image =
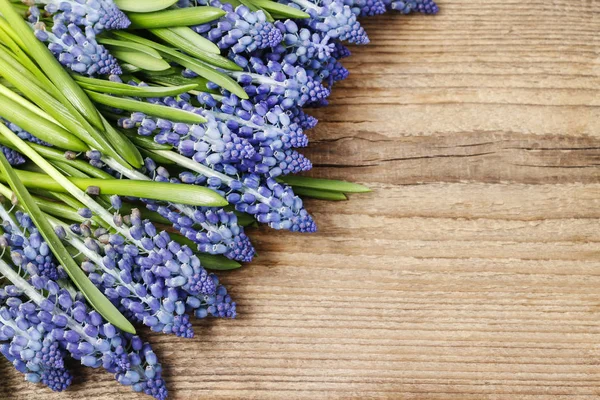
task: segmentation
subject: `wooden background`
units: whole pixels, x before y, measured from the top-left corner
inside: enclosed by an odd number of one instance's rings
[[[322,122],[311,134],[313,143],[308,153],[316,164],[313,176],[348,179],[369,184],[375,191],[343,203],[308,202],[319,223],[320,233],[305,236],[261,230],[252,234],[261,257],[252,265],[224,277],[239,303],[239,320],[197,323],[197,339],[187,340],[155,335],[151,338],[164,364],[172,399],[533,399],[600,399],[600,0],[471,0],[444,0],[439,17],[387,15],[363,21],[372,41],[344,63],[353,74],[335,90],[329,107],[315,112]],[[145,399],[116,384],[108,374],[96,372],[79,375],[72,390],[60,396],[22,382],[22,378],[0,362],[1,399]]]

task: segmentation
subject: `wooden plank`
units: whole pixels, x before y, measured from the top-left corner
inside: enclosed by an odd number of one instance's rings
[[[597,399],[600,395],[600,230],[600,3],[586,0],[483,1],[443,0],[441,14],[436,17],[387,15],[363,20],[372,42],[344,62],[352,76],[336,87],[329,107],[312,111],[322,122],[309,134],[313,144],[305,151],[317,166],[312,176],[355,180],[370,185],[375,191],[338,204],[310,200],[307,205],[319,223],[320,233],[305,236],[262,229],[250,233],[261,256],[251,266],[222,276],[239,305],[240,318],[234,321],[196,321],[197,338],[190,340],[147,334],[162,360],[172,399],[513,399]],[[0,363],[1,399],[142,399],[100,371],[77,370],[74,388],[60,396],[26,383],[4,363]]]

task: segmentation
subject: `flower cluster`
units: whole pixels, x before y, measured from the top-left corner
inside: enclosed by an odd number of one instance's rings
[[[282,38],[281,32],[268,22],[265,13],[261,11],[253,12],[247,7],[243,5],[234,8],[231,4],[219,2],[218,0],[180,0],[177,5],[183,8],[197,6],[212,6],[222,9],[226,14],[218,20],[213,22],[195,26],[193,28],[196,32],[215,42],[220,49],[226,50],[231,49],[234,53],[251,52],[262,49],[275,46],[281,42]]]
[[[114,4],[112,0],[23,0],[23,2],[31,6],[43,6],[44,11],[53,16],[55,22],[61,22],[67,25],[72,24],[84,27],[92,27],[97,34],[105,30],[122,29],[128,28],[131,23],[125,14]]]
[[[217,276],[206,269],[229,269],[252,260],[256,252],[242,225],[251,225],[251,218],[276,230],[310,233],[318,229],[297,193],[332,199],[344,198],[340,190],[359,192],[365,188],[346,183],[323,187],[326,181],[284,177],[311,170],[312,162],[299,152],[309,144],[308,132],[319,122],[305,110],[326,105],[335,84],[349,76],[341,61],[351,54],[345,44],[366,45],[370,40],[356,18],[380,14],[388,10],[434,14],[439,10],[433,0],[252,0],[178,0],[165,3],[166,13],[154,14],[158,2],[119,2],[135,11],[135,33],[104,32],[128,28],[132,22],[111,0],[21,0],[29,10],[24,17],[8,11],[8,0],[1,0],[4,17],[16,25],[28,23],[34,34],[67,70],[98,79],[62,77],[70,95],[58,100],[71,102],[79,114],[52,113],[52,122],[83,140],[88,146],[63,153],[33,135],[51,140],[32,124],[26,132],[7,120],[0,119],[3,141],[0,166],[11,189],[0,185],[3,196],[16,195],[9,210],[0,205],[0,279],[0,353],[30,382],[43,384],[55,392],[67,389],[72,381],[68,360],[112,373],[118,382],[160,400],[168,397],[161,366],[150,345],[134,334],[132,322],[156,332],[191,339],[194,335],[192,318],[236,318],[237,306]],[[54,83],[50,68],[34,69],[44,59],[32,56],[33,64],[10,46],[21,66],[30,71],[23,79],[44,74]],[[31,111],[50,110],[49,92],[28,94]],[[13,174],[5,161],[15,166],[27,162],[14,146],[46,173],[23,171]],[[114,55],[127,60],[125,77]],[[103,43],[120,50],[112,55]],[[89,139],[80,134],[93,126]],[[10,88],[4,87],[2,96],[10,98]],[[23,191],[38,188],[30,198]],[[30,146],[18,139],[49,147]],[[10,26],[4,26],[5,35],[11,36]]]
[[[98,75],[121,74],[122,70],[117,61],[108,51],[105,47],[97,42],[96,35],[105,30],[116,29],[125,29],[130,25],[130,21],[124,13],[110,0],[26,0],[30,5],[28,18],[37,38],[47,44],[48,48],[63,65],[77,73],[90,76]],[[49,29],[46,22],[42,22],[42,12],[37,5],[44,5],[43,11],[52,17],[51,28]]]
[[[66,278],[66,274],[61,266],[57,263],[46,242],[27,214],[17,211],[15,218],[16,224],[3,208],[0,208],[0,216],[2,219],[2,227],[4,231],[3,239],[10,248],[11,252],[10,256],[14,264],[25,269],[31,270],[33,274],[46,277],[52,280],[56,280]]]
[[[64,366],[64,357],[68,356],[78,361],[84,366],[104,369],[113,374],[118,382],[131,387],[134,391],[143,392],[160,400],[166,399],[167,391],[161,375],[162,368],[149,344],[142,341],[139,337],[121,332],[102,318],[96,311],[90,311],[80,295],[73,295],[70,289],[49,278],[29,273],[29,280],[24,279],[9,265],[0,260],[0,272],[13,283],[0,289],[0,342],[3,355],[32,382],[42,382],[55,391],[64,390],[71,383],[71,376]]]
[[[57,20],[52,27],[51,31],[48,31],[46,25],[40,21],[34,25],[36,37],[41,41],[47,44],[49,49],[64,66],[78,73],[91,76],[96,75],[121,74],[121,69],[117,61],[108,51],[105,47],[97,43],[93,29],[88,26],[82,30],[79,26],[72,23],[65,25]]]
[[[398,11],[404,14],[408,14],[414,12],[418,12],[426,14],[436,14],[439,12],[439,8],[436,3],[432,0],[382,0],[386,7],[389,9]]]

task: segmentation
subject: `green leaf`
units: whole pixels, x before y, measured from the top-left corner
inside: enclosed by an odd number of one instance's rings
[[[103,37],[100,37],[97,39],[98,43],[105,45],[111,48],[134,51],[143,53],[151,57],[161,60],[162,58],[158,52],[154,49],[150,47],[134,42],[125,40],[120,40]]]
[[[321,179],[298,176],[287,176],[285,177],[278,178],[278,181],[285,183],[295,188],[299,187],[345,193],[364,193],[371,192],[370,189],[362,185],[343,181],[335,180]]]
[[[117,7],[123,11],[132,12],[144,13],[153,12],[159,11],[167,8],[175,4],[179,0],[114,0],[114,2],[117,6]]]
[[[90,148],[87,145],[62,127],[53,123],[33,112],[30,109],[22,107],[17,103],[5,96],[0,94],[0,116],[17,125],[21,128],[31,133],[36,132],[35,136],[42,140],[60,148],[77,152],[86,151]]]
[[[141,52],[129,50],[120,50],[109,46],[109,49],[112,55],[119,60],[125,62],[143,70],[156,71],[161,71],[168,70],[171,65],[161,58],[156,58]]]
[[[201,253],[197,255],[201,262],[202,267],[209,270],[226,271],[238,269],[242,267],[242,264],[236,261],[228,259],[227,257],[220,255],[213,255]]]
[[[56,100],[61,98],[62,93],[53,94],[46,91],[47,87],[53,87],[52,83],[46,84],[37,80],[34,75],[29,75],[16,67],[5,57],[7,54],[3,52],[0,45],[0,68],[2,75],[14,85],[19,90],[34,103],[48,114],[43,113],[36,106],[26,107],[49,121],[65,127],[69,132],[95,149],[114,158],[119,159],[120,156],[106,139],[104,135],[91,125],[67,100],[62,101]],[[18,103],[23,106],[23,102]]]
[[[299,19],[303,19],[310,18],[310,15],[296,8],[285,5],[274,1],[266,0],[246,0],[249,2],[265,10],[287,18]]]
[[[239,66],[232,61],[220,55],[204,51],[195,44],[175,33],[169,29],[150,29],[150,32],[166,42],[176,47],[182,51],[200,60],[217,67],[230,70],[239,71],[243,70]],[[203,37],[192,31],[197,37],[201,38]]]
[[[97,93],[88,90],[86,91],[92,100],[103,105],[133,112],[139,112],[161,118],[167,119],[171,121],[195,124],[200,124],[206,122],[205,118],[198,114],[191,112],[166,106],[163,106],[131,99],[123,98]]]
[[[190,84],[178,86],[165,87],[161,86],[133,86],[123,83],[103,80],[78,76],[74,76],[75,80],[84,88],[96,92],[121,96],[144,97],[158,97],[175,96],[196,89],[198,85],[194,84]]]
[[[301,187],[294,187],[294,193],[300,196],[313,198],[322,200],[335,201],[344,201],[348,199],[345,194],[341,192],[328,191],[324,190],[307,188]]]
[[[164,57],[176,62],[182,66],[191,70],[197,74],[220,86],[236,95],[242,99],[249,99],[248,95],[238,83],[230,77],[216,70],[212,67],[199,60],[181,53],[173,49],[127,32],[119,31],[114,31],[113,34],[126,40],[129,40],[152,47],[161,53]]]
[[[218,207],[228,205],[227,201],[215,192],[205,187],[192,185],[175,184],[171,183],[122,179],[107,179],[85,178],[67,177],[68,181],[73,184],[79,189],[84,191],[90,187],[99,187],[102,195],[117,195],[151,199],[186,204],[192,206]],[[65,187],[48,175],[41,173],[22,170],[15,170],[15,172],[26,187],[46,190],[61,193],[70,193]],[[6,181],[7,176],[1,175],[0,181]]]
[[[132,74],[140,72],[144,72],[144,70],[143,69],[131,64],[127,63],[121,63],[120,65],[123,72],[123,73]]]
[[[90,123],[100,129],[102,129],[102,123],[99,115],[96,109],[90,100],[54,56],[43,43],[36,38],[32,30],[22,17],[13,8],[12,4],[7,0],[0,0],[0,12],[9,23],[11,27],[22,41],[25,46],[23,50],[31,56],[54,84],[56,88],[59,88],[66,98],[81,114],[87,118]]]
[[[215,7],[205,6],[200,6],[196,7],[182,8],[141,14],[135,13],[129,13],[128,16],[132,23],[129,29],[143,29],[164,28],[199,25],[216,20],[226,14],[225,11]]]
[[[169,87],[181,85],[195,84],[199,87],[191,92],[206,92],[216,94],[220,91],[208,89],[207,85],[209,81],[204,78],[200,77],[192,78],[185,78],[180,75],[167,75],[163,76],[145,73],[143,75],[145,79],[153,83]]]
[[[107,121],[105,117],[101,115],[102,120],[105,128],[105,134],[107,139],[115,148],[119,149],[119,154],[116,160],[118,160],[120,164],[125,165],[129,164],[135,168],[141,168],[143,164],[143,159],[140,153],[136,147],[127,137],[117,130]]]
[[[20,203],[28,214],[44,238],[54,255],[64,268],[71,279],[92,307],[110,323],[116,327],[124,331],[132,334],[136,333],[135,328],[100,291],[88,278],[75,262],[52,227],[46,215],[44,215],[11,167],[3,153],[0,151],[0,167],[9,184],[15,193]]]
[[[195,46],[199,49],[209,53],[217,54],[221,54],[221,51],[219,47],[211,41],[197,33],[192,29],[188,27],[171,27],[173,28],[168,28],[168,30],[178,35],[189,42],[194,46]]]

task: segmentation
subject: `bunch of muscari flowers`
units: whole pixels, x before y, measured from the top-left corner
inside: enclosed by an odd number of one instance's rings
[[[116,330],[108,324],[95,312],[90,313],[90,318],[78,317],[85,306],[81,298],[74,298],[70,287],[63,288],[65,274],[27,214],[17,211],[13,218],[6,209],[0,208],[4,234],[0,238],[3,250],[8,251],[13,265],[28,274],[28,284],[40,291],[48,291],[52,296],[48,302],[59,304],[63,308],[37,308],[27,305],[27,310],[11,309],[12,316],[17,319],[17,325],[5,321],[8,313],[1,314],[0,322],[10,327],[0,330],[8,340],[16,337],[12,345],[1,349],[4,355],[29,381],[46,383],[52,390],[64,390],[70,381],[70,375],[64,368],[63,360],[65,352],[86,366],[97,368],[101,366],[115,374],[118,381],[160,399],[165,398],[166,393],[155,358],[148,345],[142,345],[141,340],[124,333],[114,339]],[[194,337],[189,317],[191,313],[200,319],[209,316],[224,318],[236,318],[236,306],[216,276],[203,269],[197,256],[187,247],[177,243],[164,231],[158,232],[150,221],[141,219],[140,212],[134,209],[129,216],[114,215],[117,220],[123,219],[122,226],[128,226],[131,239],[99,227],[93,227],[90,220],[70,226],[50,216],[58,236],[72,248],[72,257],[82,257],[81,268],[114,304],[129,318],[147,326],[152,330],[187,338]],[[0,272],[21,291],[8,287],[4,290],[20,296],[33,290],[10,274],[0,264]],[[22,315],[17,312],[30,310],[40,318],[45,330],[37,333],[39,326],[19,325]],[[98,334],[105,335],[113,347],[99,347]],[[71,316],[79,323],[86,323],[83,330],[66,323]],[[113,196],[111,201],[115,209],[119,209],[122,203],[119,197]],[[80,209],[79,214],[90,216],[90,210]],[[73,302],[77,308],[69,317]],[[5,304],[21,304],[14,299]],[[12,332],[20,326],[19,335]],[[142,349],[147,361],[139,353]],[[135,353],[128,354],[130,346]]]
[[[49,277],[57,273],[49,268],[40,268],[39,257],[48,259],[43,244],[34,251],[31,243],[39,240],[31,237],[38,234],[27,214],[17,212],[14,220],[3,207],[2,211],[4,235],[0,237],[0,244],[5,252],[10,252],[12,265],[0,259],[0,273],[11,283],[0,288],[0,351],[28,381],[36,383],[41,382],[54,391],[63,391],[70,385],[72,378],[70,373],[65,367],[65,359],[69,357],[78,361],[85,367],[102,368],[115,375],[116,380],[138,392],[143,392],[158,399],[166,399],[167,391],[161,375],[162,369],[151,347],[137,336],[122,332],[107,322],[95,311],[89,309],[81,295],[75,292],[65,280],[54,280]],[[24,255],[14,243],[28,243]],[[37,257],[32,253],[38,251]]]
[[[130,25],[130,21],[123,12],[118,9],[112,1],[104,0],[77,1],[71,0],[67,1],[39,0],[33,1],[27,0],[23,1],[31,6],[28,11],[28,19],[35,32],[37,38],[48,45],[49,49],[64,66],[78,73],[90,76],[96,75],[121,74],[121,69],[117,61],[104,46],[98,43],[96,36],[105,30],[124,29]],[[37,6],[43,6],[42,10]]]
[[[438,8],[431,0],[280,0],[280,4],[308,13],[306,19],[280,19],[270,23],[267,12],[213,1],[179,0],[175,9],[208,5],[222,9],[226,14],[217,20],[192,27],[193,31],[216,44],[224,56],[239,66],[241,71],[218,69],[235,80],[249,98],[244,99],[210,81],[204,90],[162,98],[137,98],[143,102],[196,113],[208,120],[202,124],[186,124],[145,113],[111,109],[110,114],[120,114],[119,127],[168,146],[189,161],[167,166],[149,156],[138,171],[122,168],[100,154],[88,153],[90,163],[120,177],[205,186],[226,197],[238,213],[247,213],[273,228],[312,233],[317,227],[293,189],[277,178],[311,169],[310,161],[295,150],[308,145],[307,131],[318,122],[303,110],[307,107],[325,105],[334,83],[349,76],[339,60],[350,55],[343,43],[366,44],[369,40],[356,17],[379,14],[387,9],[409,12],[436,13]],[[63,282],[64,274],[27,216],[18,212],[15,223],[5,222],[4,246],[10,249],[12,263],[29,274],[29,285],[58,304],[52,309],[27,298],[23,285],[6,286],[0,294],[3,329],[0,340],[8,342],[0,350],[31,382],[41,382],[57,391],[67,387],[71,379],[62,360],[68,355],[92,367],[102,366],[115,373],[119,382],[163,399],[166,395],[154,354],[137,338],[116,331],[93,312],[82,313],[85,302]],[[190,338],[193,334],[189,316],[235,318],[235,304],[214,274],[207,273],[190,247],[181,243],[133,210],[121,215],[121,197],[109,199],[116,220],[127,234],[93,224],[90,210],[79,210],[86,220],[72,226],[55,220],[55,231],[73,250],[87,276],[127,317],[158,331]],[[110,80],[117,82],[122,71],[115,58],[95,39],[106,30],[127,29],[128,18],[108,0],[42,1],[28,2],[31,27],[64,66],[77,73],[92,76],[111,75]],[[242,262],[251,261],[255,251],[232,210],[190,206],[145,199],[125,199],[138,202],[160,216],[202,253],[221,254]],[[185,80],[200,79],[194,70],[175,66],[171,73]],[[69,330],[64,318],[83,324],[90,336],[76,337],[71,332],[82,333],[78,328]],[[3,121],[21,138],[34,142],[40,140],[7,121]],[[5,147],[2,151],[15,166],[23,162],[22,155]],[[112,346],[92,349],[93,333]],[[22,321],[24,317],[30,325],[21,324],[17,336],[10,321]],[[129,77],[125,81],[134,87],[147,85]]]

